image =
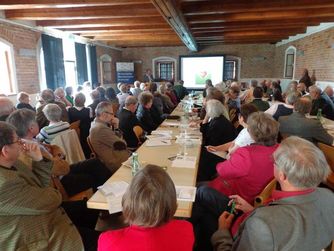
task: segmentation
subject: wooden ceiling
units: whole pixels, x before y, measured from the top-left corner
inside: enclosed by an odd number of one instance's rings
[[[17,20],[34,20],[38,26],[55,28],[120,47],[145,46],[171,46],[184,44],[191,50],[195,51],[199,48],[211,44],[260,43],[275,43],[290,36],[306,32],[307,26],[314,26],[324,22],[334,22],[334,0],[213,0],[209,1],[197,0],[0,0],[0,9],[5,10],[6,19]]]

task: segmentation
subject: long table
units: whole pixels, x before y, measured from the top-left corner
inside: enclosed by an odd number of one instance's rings
[[[167,158],[175,156],[179,150],[179,144],[173,139],[172,144],[168,146],[160,146],[148,147],[145,142],[137,151],[140,163],[152,164],[164,167],[167,167],[167,171],[176,186],[195,186],[199,159],[200,156],[201,144],[197,144],[192,147],[187,149],[188,156],[196,156],[197,158],[195,168],[179,168],[171,167],[172,161]],[[108,210],[108,205],[106,197],[98,190],[87,202],[87,208],[96,209]],[[123,164],[106,182],[109,183],[117,181],[124,181],[130,183],[132,178],[131,169]],[[180,217],[190,217],[192,210],[192,202],[178,201],[178,207],[175,216]],[[180,127],[168,127],[162,126],[164,123],[156,130],[169,130],[173,132],[173,138],[177,135],[180,133]],[[172,115],[185,116],[179,104],[179,106],[173,111]],[[193,129],[188,128],[189,133],[193,132]]]

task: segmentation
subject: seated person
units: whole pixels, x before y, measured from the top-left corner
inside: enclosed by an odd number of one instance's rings
[[[35,109],[29,104],[30,100],[29,94],[25,92],[21,92],[17,94],[17,99],[18,103],[16,105],[16,109],[20,109],[25,108],[35,111]]]
[[[87,159],[88,158],[89,158],[91,152],[87,143],[87,137],[89,136],[89,132],[93,115],[91,108],[85,107],[85,103],[86,99],[84,94],[83,93],[79,93],[75,95],[74,102],[74,106],[68,109],[69,123],[71,123],[75,122],[79,120],[80,122],[80,142],[84,153]]]
[[[296,136],[301,137],[314,143],[321,142],[329,145],[333,145],[333,137],[329,134],[327,132],[323,127],[320,121],[316,119],[306,118],[304,114],[308,114],[311,110],[312,104],[308,97],[303,97],[296,101],[294,107],[294,111],[291,115],[287,116],[283,116],[279,118],[280,128],[280,132],[283,137],[292,135]]]
[[[88,104],[88,108],[90,108],[92,112],[92,117],[95,117],[96,116],[95,112],[97,105],[101,102],[100,99],[100,92],[97,90],[93,90],[90,94],[91,100],[92,98],[92,102],[89,106]]]
[[[54,93],[55,97],[55,99],[58,103],[59,102],[63,103],[66,107],[70,107],[72,106],[71,102],[67,100],[65,92],[63,88],[62,87],[58,87],[60,88],[55,89]]]
[[[209,152],[204,147],[208,145],[217,146],[231,141],[237,136],[236,130],[232,124],[224,115],[226,112],[226,108],[220,101],[213,99],[206,102],[206,116],[201,125],[200,130],[202,132],[203,140],[203,148],[202,146],[200,161],[198,173],[197,182],[202,181],[208,180],[212,179],[216,172],[215,168],[217,163],[223,161],[223,159]]]
[[[173,88],[176,94],[178,101],[181,101],[187,94],[188,96],[188,93],[187,89],[182,85],[184,85],[184,81],[183,80],[179,80],[174,86],[174,88]]]
[[[127,90],[127,85],[123,83],[119,84],[121,85],[117,85],[119,86],[120,93],[117,94],[117,96],[120,106],[119,105],[119,110],[120,110],[124,107],[126,98],[129,96],[128,89]]]
[[[141,85],[140,80],[139,82],[138,80],[134,82],[134,87],[132,87],[131,86],[130,91],[135,98],[138,98],[139,94],[143,91],[140,89],[140,83]]]
[[[245,104],[241,106],[239,118],[239,124],[243,126],[243,128],[238,135],[234,140],[224,144],[217,146],[213,146],[209,145],[207,148],[208,151],[213,151],[211,152],[218,151],[228,151],[230,156],[237,148],[250,145],[254,143],[254,141],[251,137],[247,129],[247,120],[249,116],[253,113],[258,111],[256,107],[252,104]]]
[[[114,130],[109,126],[114,126],[116,130],[118,127],[118,119],[114,117],[113,108],[111,103],[107,102],[102,102],[97,105],[96,111],[96,117],[91,125],[90,133],[89,137],[93,148],[97,155],[97,156],[112,173],[116,172],[121,165],[121,163],[127,160],[129,156],[129,151],[128,153],[126,142],[115,134]]]
[[[262,100],[263,94],[263,89],[260,87],[255,87],[253,93],[254,98],[251,104],[255,105],[259,111],[266,111],[270,107],[268,102]]]
[[[122,250],[161,251],[191,251],[193,246],[194,239],[192,227],[189,222],[182,220],[174,220],[173,217],[177,208],[176,193],[174,183],[166,172],[159,166],[149,165],[139,171],[133,179],[122,199],[123,214],[125,222],[129,224],[129,227],[117,230],[111,230],[101,234],[98,243],[98,251],[124,251]]]
[[[278,120],[280,116],[284,116],[292,114],[294,105],[295,103],[301,96],[300,92],[294,91],[292,91],[288,93],[286,98],[285,100],[285,104],[281,103],[277,103],[273,104],[270,108],[265,111],[265,113],[267,113],[273,116],[275,120]]]
[[[175,107],[178,103],[177,97],[173,88],[173,84],[169,82],[166,85],[166,94],[170,99],[174,105]]]
[[[334,105],[334,91],[333,87],[329,86],[328,86],[324,89],[324,93],[326,93],[326,94],[332,102]]]
[[[164,114],[164,108],[162,96],[158,91],[157,93],[157,84],[155,83],[151,83],[150,86],[150,92],[151,92],[153,96],[153,101],[151,109],[150,107],[150,112],[153,120],[156,124],[160,125],[167,116],[167,114]]]
[[[40,141],[49,144],[51,144],[52,140],[58,135],[62,132],[63,132],[70,129],[70,127],[69,123],[65,121],[65,122],[61,121],[62,111],[60,107],[56,104],[48,104],[43,108],[43,112],[45,116],[49,122],[49,125],[44,127],[40,130],[40,133],[35,137]]]
[[[312,102],[312,108],[310,112],[310,115],[317,115],[317,114],[320,108],[322,111],[322,115],[327,118],[333,120],[334,120],[334,110],[331,104],[325,99],[321,96],[321,89],[318,87],[314,85],[313,85],[309,87],[309,91]]]
[[[158,93],[159,93],[163,103],[163,112],[167,114],[171,113],[175,107],[169,96],[166,95],[166,88],[165,84],[160,84],[158,88]]]
[[[144,91],[139,96],[139,105],[136,114],[136,116],[145,131],[149,133],[149,134],[159,126],[159,124],[155,123],[151,115],[151,109],[153,102],[153,96],[150,92]]]
[[[48,119],[45,116],[43,112],[44,107],[48,104],[57,104],[61,109],[61,118],[60,120],[65,122],[68,121],[68,116],[67,112],[66,107],[62,102],[55,101],[56,98],[55,95],[51,89],[46,89],[41,92],[40,101],[41,105],[36,109],[36,116],[39,127],[40,128],[42,128],[48,125],[49,123]]]
[[[219,219],[219,230],[213,235],[211,240],[215,250],[255,251],[262,250],[321,250],[327,247],[333,239],[334,233],[334,227],[332,223],[334,220],[334,196],[332,192],[323,188],[317,188],[321,181],[325,179],[330,171],[325,157],[321,151],[311,143],[298,137],[289,137],[283,141],[277,150],[273,153],[274,161],[274,175],[280,186],[281,190],[274,190],[266,206],[254,209],[249,203],[236,194],[229,197],[236,202],[236,209],[245,213],[235,221],[231,229],[233,215],[226,212],[225,211]]]
[[[51,173],[52,161],[43,157],[39,147],[36,143],[28,141],[23,141],[16,135],[14,127],[4,122],[0,122],[0,212],[1,218],[0,231],[1,235],[0,242],[1,249],[12,250],[83,250],[85,249],[78,230],[73,224],[65,212],[60,206],[62,202],[62,196],[57,190],[49,186],[51,177]],[[28,166],[16,161],[21,151],[23,151],[32,158],[32,165]],[[88,232],[88,230],[80,233],[86,233],[86,238],[97,241],[97,237],[93,236],[95,231]]]
[[[1,106],[0,113],[0,121],[5,121],[10,114],[14,111],[15,111],[15,108],[13,103],[9,98],[5,97],[0,97],[0,108]]]
[[[297,91],[301,93],[301,96],[308,95],[307,88],[305,84],[306,83],[300,82],[299,82],[297,86]]]
[[[230,121],[231,121],[235,128],[237,128],[239,127],[238,118],[240,112],[241,102],[240,97],[239,99],[240,89],[237,82],[233,82],[231,86],[228,91],[228,92],[225,96],[225,101],[228,108],[229,115]]]
[[[137,148],[139,143],[138,139],[133,130],[134,126],[136,126],[140,125],[140,124],[135,114],[137,107],[137,99],[133,96],[128,96],[125,101],[125,105],[123,109],[118,113],[119,125],[119,127],[123,134],[123,136],[126,142],[128,147],[133,148]]]
[[[74,104],[73,89],[73,87],[69,86],[68,85],[65,89],[66,96],[64,97],[71,103],[72,107]]]
[[[249,146],[239,148],[231,155],[230,159],[217,164],[217,169],[218,177],[206,185],[199,186],[196,193],[196,199],[193,208],[191,220],[195,227],[196,239],[200,248],[199,250],[204,250],[208,251],[212,249],[210,241],[211,235],[218,229],[217,220],[221,213],[228,209],[228,196],[232,195],[237,193],[250,203],[253,203],[254,199],[273,178],[274,172],[272,154],[278,146],[276,142],[278,133],[279,125],[271,116],[262,112],[255,112],[250,115],[247,121],[248,125],[248,130],[255,143]]]

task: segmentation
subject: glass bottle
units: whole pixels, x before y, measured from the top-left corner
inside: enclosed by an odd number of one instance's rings
[[[321,123],[322,117],[322,109],[318,109],[317,114],[317,118]]]
[[[137,152],[133,152],[132,155],[132,175],[135,176],[136,174],[140,169],[140,164],[138,158],[138,154]]]

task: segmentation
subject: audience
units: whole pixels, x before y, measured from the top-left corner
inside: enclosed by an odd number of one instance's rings
[[[163,112],[166,114],[168,114],[172,112],[175,107],[169,96],[166,95],[166,88],[165,84],[160,84],[158,88],[158,92],[160,95],[163,105]]]
[[[121,165],[121,163],[128,159],[129,153],[126,148],[126,142],[115,134],[114,130],[109,126],[113,126],[116,130],[118,127],[118,119],[114,117],[113,108],[111,103],[107,102],[102,102],[97,105],[96,111],[96,117],[91,125],[89,137],[93,148],[96,153],[98,158],[107,166],[112,173],[116,172]]]
[[[126,142],[128,147],[133,148],[137,148],[139,143],[138,139],[133,130],[134,127],[140,125],[135,113],[137,109],[137,99],[133,96],[128,96],[125,101],[125,105],[118,115],[119,123],[119,127],[123,134],[124,139]]]
[[[306,85],[307,89],[312,85],[312,82],[307,69],[304,69],[303,72],[303,74],[300,80],[298,81],[304,83]]]
[[[30,98],[28,93],[24,92],[21,92],[17,94],[17,99],[18,103],[16,105],[16,109],[20,109],[25,108],[35,111],[35,110],[30,104]]]
[[[323,116],[329,119],[334,120],[334,110],[331,104],[325,99],[321,96],[321,92],[322,92],[320,88],[316,86],[313,85],[309,87],[309,91],[312,102],[312,108],[310,112],[310,115],[317,115],[317,114],[320,108],[322,112],[322,114]]]
[[[113,104],[119,104],[118,98],[117,98],[115,90],[111,87],[108,87],[106,90],[106,95],[107,101],[111,102]]]
[[[164,114],[164,109],[163,102],[161,94],[157,92],[157,84],[155,83],[151,83],[150,86],[150,92],[152,93],[153,97],[153,102],[152,106],[150,110],[153,121],[157,124],[161,124],[164,119],[166,118],[166,114]]]
[[[42,105],[37,108],[36,111],[37,123],[38,121],[39,128],[42,128],[48,125],[49,123],[48,119],[45,116],[43,111],[44,107],[48,104],[54,104],[58,105],[61,109],[61,121],[68,121],[68,114],[66,108],[66,106],[61,102],[55,101],[55,95],[51,89],[46,89],[42,91],[40,96],[42,103]]]
[[[234,216],[225,211],[219,219],[219,229],[212,237],[212,242],[215,250],[255,251],[262,250],[321,250],[327,247],[333,239],[334,233],[334,228],[332,223],[334,220],[334,197],[333,193],[323,188],[317,188],[321,181],[327,177],[329,169],[326,159],[322,152],[312,144],[304,140],[297,137],[290,137],[284,140],[277,150],[273,153],[274,163],[274,175],[280,186],[281,190],[274,190],[266,206],[255,209],[239,195],[233,195],[229,197],[236,202],[236,209],[245,213],[242,217],[242,224],[239,218],[235,221],[232,228],[232,235],[230,231]]]
[[[67,100],[65,92],[63,88],[62,87],[58,87],[60,88],[55,89],[54,93],[55,97],[55,101],[62,103],[67,107],[70,107],[71,105],[71,103]]]
[[[26,250],[30,249],[51,250],[84,250],[84,245],[81,239],[78,229],[74,227],[70,219],[61,207],[62,197],[60,193],[55,189],[49,186],[51,177],[52,161],[43,157],[37,143],[29,141],[23,141],[16,135],[14,127],[4,122],[0,122],[0,167],[0,189],[1,193],[0,200],[1,221],[0,230],[2,238],[0,240],[0,246],[8,250]],[[23,151],[33,159],[31,166],[26,166],[16,161],[21,151]],[[94,233],[86,231],[79,232],[82,234],[86,233],[86,236],[82,236],[83,239],[91,239]],[[93,250],[92,246],[86,246],[85,250]]]
[[[333,145],[333,137],[329,134],[327,132],[323,127],[320,121],[315,119],[306,118],[305,115],[311,111],[312,104],[310,100],[306,97],[301,97],[294,105],[294,111],[291,115],[287,116],[281,116],[278,120],[280,124],[280,132],[283,137],[292,135],[300,137],[315,143],[316,142],[322,142],[329,145]]]
[[[208,251],[212,249],[210,242],[210,236],[218,229],[217,220],[220,214],[229,208],[228,203],[230,195],[238,194],[248,202],[253,203],[254,199],[273,178],[274,172],[272,154],[278,146],[276,142],[278,133],[279,125],[271,116],[262,112],[255,112],[250,115],[247,121],[248,125],[247,129],[255,143],[248,146],[238,148],[231,156],[229,160],[217,164],[217,169],[218,177],[208,184],[204,184],[198,187],[192,213],[191,221],[195,228],[196,239],[199,250],[204,250]]]
[[[1,109],[0,110],[0,121],[5,121],[7,118],[15,109],[14,105],[10,99],[6,97],[0,97],[0,105]]]
[[[178,101],[175,90],[173,88],[173,84],[169,82],[166,85],[166,94],[171,100],[175,107],[178,103]]]
[[[49,122],[49,125],[42,128],[36,138],[42,142],[44,142],[48,144],[51,144],[52,140],[58,135],[62,132],[66,131],[70,129],[70,127],[69,123],[65,121],[61,121],[62,110],[61,109],[57,104],[48,104],[43,108],[43,112],[45,116]]]
[[[117,94],[117,97],[120,105],[119,109],[122,109],[124,107],[126,98],[130,95],[129,94],[127,91],[127,85],[123,83],[122,82],[119,86],[120,93]]]
[[[130,88],[130,90],[132,94],[135,98],[138,98],[139,94],[143,91],[140,89],[140,83],[141,85],[140,81],[135,81],[134,83],[134,87]]]
[[[255,105],[259,111],[266,111],[270,107],[268,102],[262,100],[263,96],[263,89],[260,87],[255,87],[253,93],[254,98],[251,104]]]
[[[334,91],[333,87],[329,86],[327,86],[324,91],[333,103],[334,103]]]
[[[302,96],[307,95],[308,95],[307,88],[305,84],[306,83],[300,82],[299,82],[297,86],[297,91],[298,91],[300,92]]]
[[[246,104],[252,102],[254,98],[253,94],[254,88],[258,86],[258,81],[256,80],[251,80],[251,84],[250,88],[245,91],[241,96],[241,98],[240,96],[241,102],[242,102]]]
[[[87,106],[91,109],[92,113],[93,118],[94,117],[96,116],[95,111],[97,106],[100,102],[100,93],[97,89],[93,90],[90,94],[90,98],[91,96],[92,103],[89,105]]]
[[[153,119],[151,113],[151,109],[153,102],[153,95],[149,92],[144,91],[146,92],[142,92],[139,96],[139,105],[136,114],[136,116],[145,131],[150,134],[151,132],[157,128],[159,124],[156,123]]]
[[[188,92],[187,89],[182,85],[184,85],[184,81],[183,80],[179,80],[174,86],[174,88],[176,95],[178,99],[178,101],[182,100],[187,94],[188,96]]]
[[[130,225],[125,228],[117,230],[112,230],[101,234],[98,243],[98,251],[117,251],[130,250],[153,251],[159,250],[160,251],[192,251],[194,240],[193,232],[191,224],[183,220],[177,220],[173,219],[177,206],[175,185],[167,173],[160,166],[148,165],[136,174],[123,197],[122,202],[124,221]]]
[[[214,87],[212,83],[211,79],[206,79],[205,82],[205,84],[202,95],[203,95],[204,99],[205,98],[207,93],[206,94],[206,90],[210,87]]]
[[[96,89],[99,93],[99,98],[100,102],[107,101],[109,100],[104,96],[106,95],[106,91],[104,87],[100,86],[99,85]]]
[[[71,103],[72,107],[74,104],[73,89],[73,87],[69,86],[68,85],[65,89],[66,96],[64,97]]]
[[[200,162],[198,172],[198,176],[197,181],[211,180],[216,173],[215,167],[217,163],[222,161],[223,159],[205,150],[205,146],[211,145],[213,146],[217,146],[231,141],[235,138],[237,134],[235,129],[231,122],[224,116],[226,108],[224,106],[220,101],[213,99],[206,102],[206,116],[201,125],[200,130],[202,132],[203,138],[202,144],[203,146],[201,153]]]

